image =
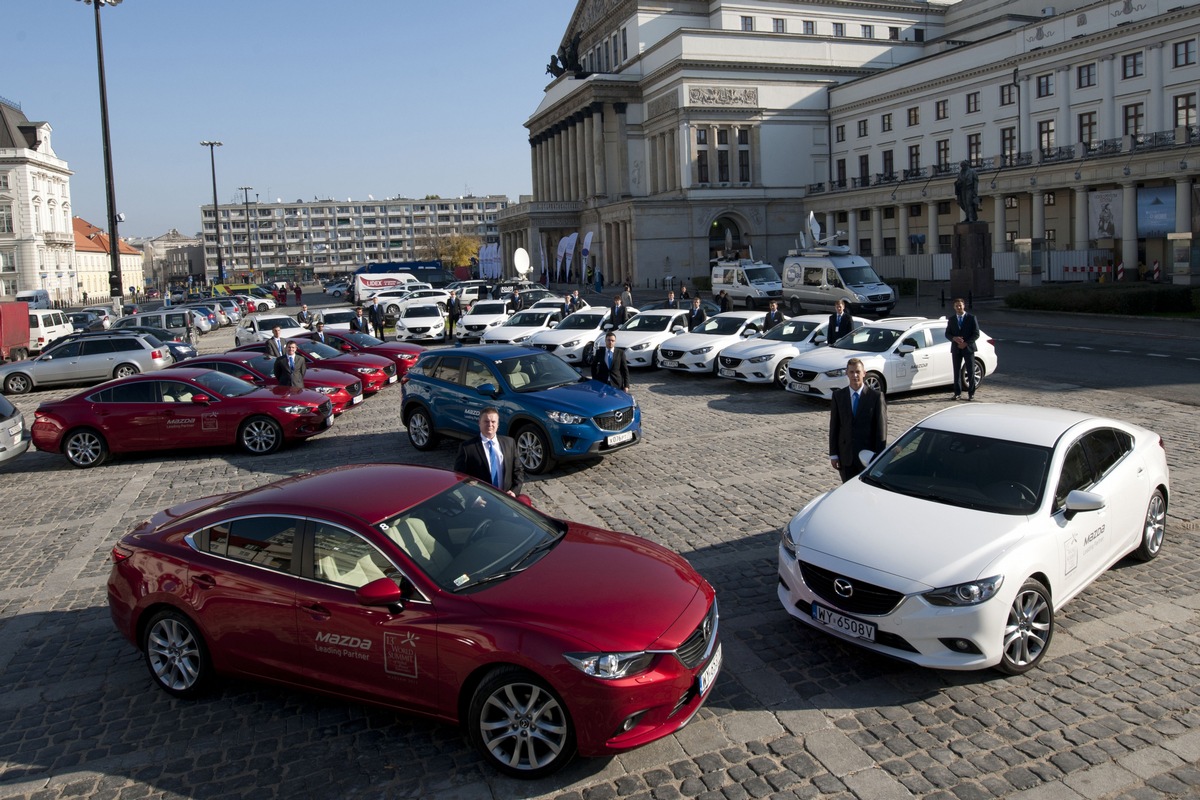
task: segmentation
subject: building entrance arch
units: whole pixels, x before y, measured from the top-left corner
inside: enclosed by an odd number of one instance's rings
[[[749,242],[749,232],[744,222],[729,214],[722,214],[713,220],[709,228],[709,255],[710,259],[745,257],[748,252]]]

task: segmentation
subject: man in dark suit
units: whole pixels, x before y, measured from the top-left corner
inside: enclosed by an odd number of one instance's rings
[[[277,357],[284,355],[284,341],[281,336],[281,327],[275,326],[272,331],[272,337],[266,340],[265,354],[272,356]]]
[[[687,326],[689,332],[693,330],[707,319],[707,315],[702,306],[700,296],[695,296],[692,301],[692,305],[687,316]]]
[[[772,329],[783,321],[785,317],[781,311],[779,311],[777,301],[771,300],[769,303],[769,309],[764,319],[762,330],[764,333]]]
[[[676,297],[674,290],[668,292],[666,303],[664,308],[674,310],[681,310],[681,306],[680,302]]]
[[[367,315],[373,329],[375,337],[381,340],[385,339],[384,329],[385,327],[385,313],[383,305],[378,302],[378,299],[373,297],[370,305],[367,311]]]
[[[978,323],[974,315],[966,312],[963,298],[956,298],[953,302],[955,315],[950,318],[944,335],[951,343],[954,394],[952,399],[961,400],[961,377],[965,362],[967,368],[968,386],[968,400],[972,400],[976,389],[975,360],[974,355],[977,349],[976,342],[980,334]]]
[[[512,496],[520,494],[524,480],[524,469],[517,455],[515,442],[511,437],[498,435],[499,413],[495,407],[487,407],[481,413],[479,419],[480,436],[468,439],[460,445],[454,465],[454,470],[490,484]]]
[[[350,319],[349,324],[349,330],[370,335],[370,325],[369,318],[364,315],[362,306],[360,306],[355,308],[355,316]]]
[[[304,388],[304,377],[306,369],[305,359],[298,354],[298,344],[294,341],[287,341],[284,355],[277,357],[274,364],[274,375],[280,386],[289,386],[293,388]]]
[[[458,321],[462,315],[462,306],[456,290],[450,290],[448,299],[446,304],[447,310],[447,338],[452,338],[454,333],[454,329]]]
[[[628,307],[624,305],[623,299],[621,295],[616,295],[610,313],[609,321],[615,326],[619,327],[625,323],[631,315]]]
[[[846,371],[848,386],[835,390],[832,395],[829,440],[830,463],[839,472],[844,483],[865,469],[857,454],[864,449],[878,454],[886,446],[887,428],[886,400],[880,392],[864,385],[865,369],[861,359],[852,358],[847,363]]]
[[[828,331],[826,342],[830,345],[853,330],[853,318],[846,310],[844,299],[838,299],[834,306],[834,313],[829,316]]]
[[[308,309],[307,304],[303,304],[301,310],[296,316],[297,322],[304,328],[311,330],[314,317],[312,313]]]
[[[625,391],[630,391],[629,380],[629,371],[624,349],[616,349],[616,335],[612,330],[605,334],[605,348],[595,354],[592,363],[592,378]]]

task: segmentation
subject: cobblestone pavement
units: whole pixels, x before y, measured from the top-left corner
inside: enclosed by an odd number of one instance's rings
[[[342,417],[330,432],[270,456],[253,458],[230,450],[124,457],[93,471],[75,471],[59,456],[32,452],[0,469],[0,719],[0,797],[315,798],[364,797],[642,799],[842,798],[1020,798],[1024,800],[1194,797],[1200,793],[1200,549],[1197,539],[1198,499],[1189,491],[1200,475],[1200,436],[1192,407],[1004,375],[1003,371],[984,382],[981,400],[1063,405],[1143,423],[1164,435],[1175,489],[1164,553],[1150,565],[1121,562],[1066,608],[1045,665],[1024,677],[927,671],[884,659],[799,626],[781,610],[775,596],[777,531],[808,498],[836,484],[825,457],[827,406],[770,388],[677,374],[638,373],[634,385],[644,413],[645,443],[601,461],[568,466],[527,484],[537,506],[552,514],[635,532],[685,554],[718,590],[726,663],[708,704],[686,729],[656,744],[610,760],[579,759],[555,777],[534,783],[504,779],[482,764],[456,728],[384,710],[242,681],[229,681],[201,701],[177,701],[152,686],[137,652],[117,636],[107,614],[105,590],[111,544],[147,515],[186,498],[250,487],[315,468],[352,462],[404,461],[450,467],[452,445],[422,455],[411,448],[398,423],[399,388],[392,387]],[[892,435],[945,404],[946,393],[897,397],[891,404]],[[56,389],[14,399],[30,421],[37,403],[73,392]],[[205,337],[203,350],[223,350],[233,338],[226,332]]]

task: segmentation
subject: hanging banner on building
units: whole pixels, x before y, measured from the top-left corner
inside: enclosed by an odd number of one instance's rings
[[[1089,192],[1089,240],[1118,238],[1118,226],[1122,216],[1123,202],[1122,198],[1123,190],[1103,190]]]
[[[1147,187],[1139,188],[1137,194],[1137,210],[1138,238],[1165,238],[1168,233],[1175,231],[1175,188],[1171,187]]]

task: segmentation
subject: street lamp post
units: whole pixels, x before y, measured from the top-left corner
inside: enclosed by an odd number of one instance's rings
[[[109,234],[110,268],[109,273],[110,297],[117,298],[122,297],[124,293],[120,267],[118,221],[116,209],[107,102],[106,87],[102,42],[100,8],[106,4],[112,6],[119,4],[123,0],[83,0],[84,4],[93,5],[94,9],[102,128],[103,154],[105,173],[107,210]],[[114,308],[119,310],[119,304],[114,304]]]
[[[216,236],[216,242],[218,277],[218,283],[225,283],[225,274],[221,246],[221,236],[215,165],[215,147],[224,145],[221,141],[207,140],[199,142],[201,146],[207,146],[210,150],[210,159],[212,170],[213,203],[214,209],[214,224]]]
[[[246,226],[247,252],[248,269],[251,275],[254,276],[254,269],[252,255],[250,229],[250,209],[248,197],[248,192],[254,187],[245,186],[237,187],[244,192],[244,199]]]

